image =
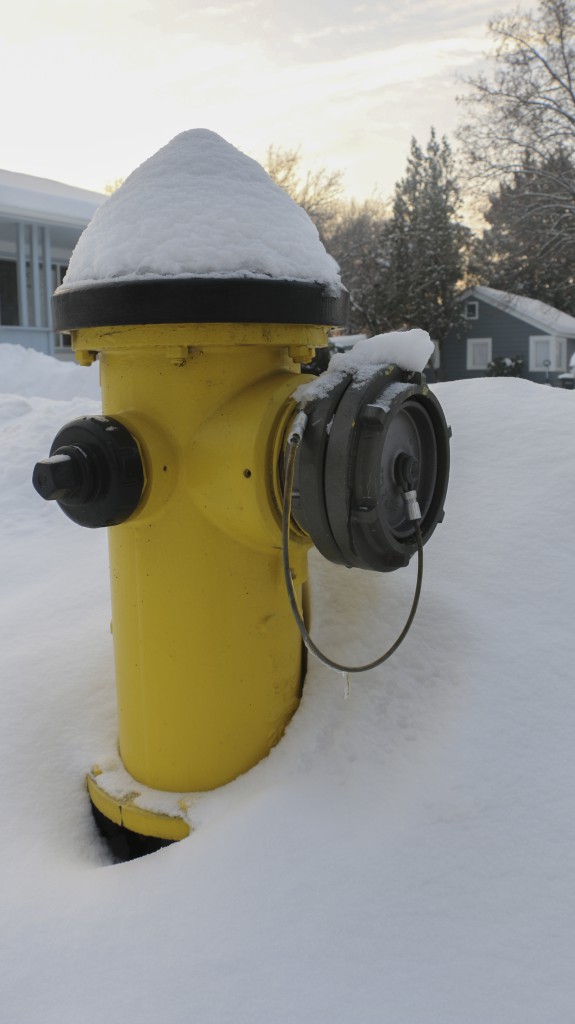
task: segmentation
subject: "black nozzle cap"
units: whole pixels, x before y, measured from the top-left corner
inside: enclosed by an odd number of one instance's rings
[[[123,424],[108,417],[97,416],[80,418],[66,425],[57,435],[51,447],[50,456],[38,462],[33,471],[32,482],[37,492],[47,501],[56,500],[63,512],[77,524],[92,528],[119,524],[131,516],[139,505],[144,483],[144,470],[138,444]]]
[[[37,492],[46,500],[63,500],[68,496],[76,493],[81,483],[76,461],[72,455],[61,450],[56,454],[37,463],[33,472],[32,482]]]

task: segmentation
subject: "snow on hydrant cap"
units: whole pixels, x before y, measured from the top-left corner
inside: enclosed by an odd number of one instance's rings
[[[260,165],[210,130],[195,129],[183,132],[134,170],[119,189],[99,208],[75,248],[60,293],[110,283],[173,278],[247,278],[285,280],[320,284],[330,296],[343,291],[336,262],[326,251],[310,218],[269,176]]]

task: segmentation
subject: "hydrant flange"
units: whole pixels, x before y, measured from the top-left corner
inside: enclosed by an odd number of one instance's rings
[[[112,325],[125,326],[152,324],[207,324],[218,323],[324,325],[336,325],[346,323],[350,296],[342,285],[335,296],[316,282],[295,281],[267,278],[211,278],[191,277],[111,282],[58,292],[52,298],[54,329],[63,331]]]

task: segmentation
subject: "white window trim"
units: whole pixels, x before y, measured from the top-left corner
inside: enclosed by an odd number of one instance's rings
[[[464,315],[465,319],[474,321],[479,319],[479,308],[477,300],[470,300],[465,303],[464,311]],[[475,310],[474,314],[467,313],[470,306],[474,306]]]
[[[489,363],[492,359],[492,338],[467,338],[467,354],[466,367],[468,371],[479,371],[487,369]],[[473,358],[473,347],[478,343],[484,344],[488,342],[488,354],[486,362],[480,365],[475,365]]]
[[[529,337],[529,372],[535,373],[558,372],[565,372],[567,360],[566,355],[567,350],[566,339],[552,335],[537,335]],[[550,362],[549,366],[539,365],[536,360],[537,342],[545,341],[549,343],[549,357]]]

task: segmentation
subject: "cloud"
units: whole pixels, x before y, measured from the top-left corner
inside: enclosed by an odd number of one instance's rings
[[[259,6],[258,0],[238,0],[238,2],[208,5],[200,8],[193,13],[197,16],[215,17],[217,18],[224,17],[229,17],[241,13],[250,11]]]
[[[97,189],[125,174],[177,132],[193,126],[210,127],[250,154],[263,157],[268,145],[300,146],[309,162],[334,164],[350,172],[348,188],[365,193],[376,180],[388,191],[404,162],[411,134],[426,135],[432,122],[440,132],[450,131],[455,119],[455,73],[475,67],[486,40],[482,28],[492,7],[476,2],[467,7],[449,0],[440,6],[430,0],[414,0],[405,4],[336,0],[290,0],[209,0],[191,10],[188,0],[79,0],[21,0],[4,23],[0,40],[0,90],[12,100],[3,107],[3,165]],[[52,117],[47,118],[38,98],[46,81],[52,81],[55,65],[65,68],[66,80]]]

